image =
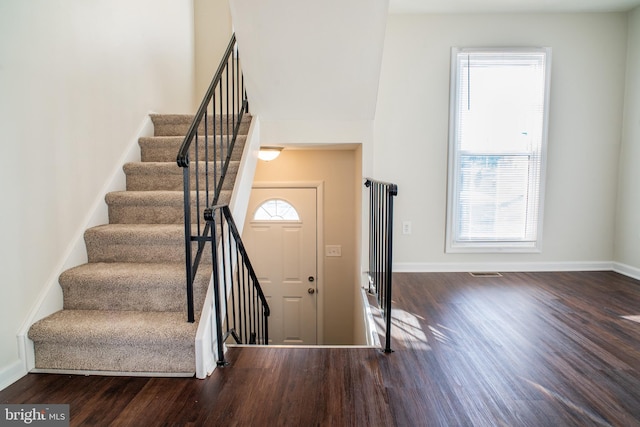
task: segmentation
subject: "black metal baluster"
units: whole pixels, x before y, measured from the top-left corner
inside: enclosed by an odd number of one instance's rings
[[[194,148],[194,154],[195,166],[194,171],[195,191],[196,217],[196,224],[197,236],[202,236],[200,213],[200,205],[199,176],[199,150],[198,131],[196,130],[194,138],[195,139]],[[200,242],[198,245],[198,253],[200,250]],[[189,222],[191,219],[189,217]],[[190,189],[187,191],[191,191]]]
[[[186,280],[187,315],[187,321],[191,323],[195,322],[193,291],[193,284],[194,276],[192,268],[192,255],[191,232],[191,220],[185,222],[185,258]],[[184,211],[184,216],[190,218],[191,204],[190,198],[191,194],[189,190],[190,186],[190,168],[187,166],[183,168]]]
[[[204,149],[205,183],[205,202],[206,202],[205,206],[207,207],[211,206],[211,202],[209,199],[209,164],[208,135],[208,113],[209,112],[205,111],[204,118],[204,137],[205,135],[204,144]],[[197,143],[195,147],[198,147]],[[200,212],[199,208],[197,212]]]
[[[241,312],[242,302],[242,290],[241,273],[242,265],[240,262],[241,258],[240,254],[240,250],[236,241],[236,261],[237,265],[236,270],[236,284],[238,291],[237,304],[238,310],[237,319],[237,327],[236,331],[240,330],[242,326],[241,320],[242,320]]]
[[[231,323],[229,323],[228,329],[235,330],[235,322],[236,304],[236,300],[234,284],[234,265],[233,258],[232,253],[233,255],[232,248],[233,250],[232,237],[231,232],[227,223],[227,229],[229,233],[228,248],[228,260],[230,268],[229,274],[230,282],[229,286],[230,290],[230,297],[229,295],[231,310]]]
[[[225,148],[227,154],[229,151],[229,138],[231,133],[229,125],[229,115],[230,117],[229,110],[229,67],[227,67],[225,71],[226,81],[225,89],[226,101],[226,124],[225,137],[226,141]]]
[[[392,286],[392,272],[393,266],[392,262],[393,242],[393,208],[394,198],[397,194],[397,187],[393,185],[388,189],[387,196],[387,207],[388,211],[387,228],[387,246],[386,287],[385,293],[386,303],[386,330],[387,330],[385,347],[384,352],[388,353],[392,352],[390,340],[391,340],[391,332]]]
[[[231,64],[232,68],[231,75],[232,73],[232,89],[231,93],[232,105],[232,124],[234,130],[236,127],[236,96],[237,98],[236,89],[236,82],[237,78],[236,69],[236,64],[237,60],[236,49],[234,49],[234,53],[232,56]]]
[[[228,304],[227,285],[227,274],[230,274],[228,270],[231,266],[231,263],[227,264],[226,259],[226,242],[231,240],[231,236],[227,234],[227,238],[225,238],[225,224],[223,215],[222,210],[219,210],[220,238],[220,248],[221,252],[220,256],[222,261],[221,263],[222,267],[223,280],[222,284],[223,288],[223,292],[222,292],[225,310],[225,316],[226,332],[229,333],[229,309]],[[215,231],[217,235],[217,230],[215,230]],[[215,250],[215,247],[211,249]]]
[[[214,176],[214,180],[213,185],[216,192],[218,192],[218,184],[217,180],[218,178],[217,169],[217,165],[219,154],[218,135],[219,119],[218,119],[221,114],[221,105],[220,108],[220,114],[216,108],[216,104],[218,97],[216,96],[213,101],[214,119],[213,136],[214,134],[214,151],[213,160]],[[217,196],[216,198],[213,203],[217,203]]]
[[[247,297],[246,275],[244,263],[244,259],[240,266],[241,274],[240,274],[243,293],[242,303],[241,310],[241,316],[240,320],[241,330],[240,335],[244,343],[248,343],[248,338],[246,333],[247,327],[247,310],[246,308],[248,295]]]
[[[250,317],[251,321],[250,328],[250,342],[254,344],[256,343],[255,333],[256,329],[256,323],[255,325],[256,317],[256,297],[255,288],[251,279],[250,281],[250,293],[251,297],[250,312]]]
[[[209,208],[207,208],[205,214],[205,218],[210,225],[209,230],[211,234],[212,252],[213,286],[214,295],[213,293],[215,312],[215,322],[217,342],[217,348],[218,356],[217,365],[222,366],[226,365],[224,358],[224,347],[222,329],[222,325],[220,299],[220,281],[218,259],[217,248],[216,225],[215,213]]]

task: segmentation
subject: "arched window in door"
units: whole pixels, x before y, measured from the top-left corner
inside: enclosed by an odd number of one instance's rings
[[[295,208],[291,204],[284,200],[280,199],[271,199],[262,203],[257,209],[254,214],[254,220],[261,221],[299,221],[300,219],[299,215]]]

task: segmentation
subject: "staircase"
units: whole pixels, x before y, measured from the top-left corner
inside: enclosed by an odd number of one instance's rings
[[[35,371],[43,372],[156,374],[192,376],[195,372],[195,337],[201,310],[211,275],[211,253],[205,253],[194,282],[194,293],[196,322],[187,322],[185,283],[185,265],[183,171],[176,163],[176,155],[194,116],[185,115],[152,115],[155,136],[140,138],[141,162],[125,164],[123,168],[126,175],[126,190],[105,195],[109,211],[109,224],[90,228],[85,233],[88,263],[63,272],[59,279],[63,292],[63,309],[37,322],[30,328],[28,336],[35,343]],[[229,202],[251,118],[245,118],[241,125],[219,202],[224,204]]]

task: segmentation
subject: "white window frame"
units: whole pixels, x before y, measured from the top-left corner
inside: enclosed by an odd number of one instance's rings
[[[265,201],[259,205],[253,215],[253,222],[301,222],[299,215],[297,211],[293,205],[288,201],[284,199],[280,198],[273,198]],[[277,212],[274,212],[269,209],[269,202],[275,202],[277,210],[277,203],[282,203],[286,207],[288,207],[295,217],[293,218],[286,218],[277,215]],[[258,218],[258,214],[261,209],[270,217],[267,218]]]
[[[471,253],[475,252],[494,253],[516,252],[521,253],[536,253],[541,252],[545,181],[549,104],[549,97],[551,62],[551,48],[463,48],[453,47],[451,52],[450,101],[448,171],[447,204],[446,233],[446,253]],[[544,53],[545,57],[544,109],[542,123],[540,148],[537,152],[540,156],[539,187],[537,205],[537,223],[535,236],[532,240],[520,241],[495,240],[491,239],[479,240],[460,240],[456,234],[457,225],[454,221],[458,215],[457,195],[459,191],[457,187],[458,179],[459,151],[457,146],[458,136],[458,98],[459,90],[458,55],[467,53],[471,54],[480,52],[495,53]],[[507,155],[507,152],[498,152],[497,155]]]

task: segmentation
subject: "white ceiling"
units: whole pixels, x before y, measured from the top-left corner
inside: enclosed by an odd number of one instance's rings
[[[387,0],[306,0],[231,0],[230,4],[236,36],[241,47],[245,80],[250,97],[252,111],[266,120],[305,120],[311,117],[321,120],[371,120],[374,116],[388,6]]]
[[[250,94],[252,112],[273,123],[280,121],[355,122],[371,120],[375,115],[376,103],[386,24],[388,11],[395,13],[487,13],[505,12],[522,13],[534,12],[626,11],[640,5],[640,0],[320,0],[229,0],[235,31],[243,56],[243,68],[247,90]]]
[[[521,13],[526,12],[595,12],[628,11],[640,5],[640,0],[389,0],[389,13],[484,13],[507,12]]]

